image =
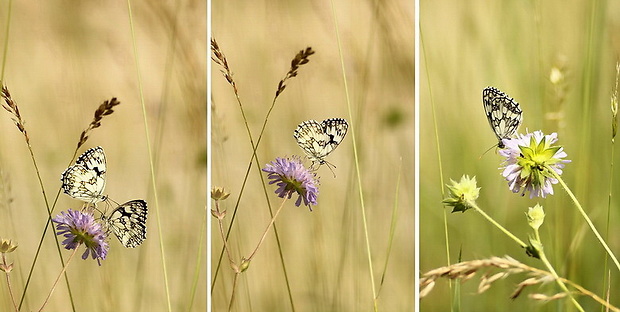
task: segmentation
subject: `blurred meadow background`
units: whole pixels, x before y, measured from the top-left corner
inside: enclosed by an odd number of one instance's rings
[[[24,119],[47,198],[51,206],[61,185],[60,176],[69,164],[81,132],[87,127],[100,104],[116,96],[120,102],[113,114],[105,117],[100,128],[94,130],[78,155],[91,147],[103,145],[107,158],[107,181],[105,193],[118,203],[140,198],[148,202],[147,240],[136,249],[125,249],[113,235],[110,239],[111,249],[100,267],[93,259],[81,260],[82,246],[66,271],[73,300],[65,281],[61,280],[46,307],[46,311],[200,311],[206,310],[206,104],[206,2],[191,1],[131,1],[137,56],[134,52],[127,2],[0,1],[0,51],[5,51],[4,80]],[[0,216],[0,237],[14,240],[20,245],[13,253],[7,254],[7,261],[15,263],[10,282],[19,302],[48,216],[44,199],[24,137],[14,125],[8,112],[0,113]],[[62,267],[51,227],[46,234],[22,308],[25,312],[38,310]],[[140,93],[134,57],[138,59],[153,157],[158,206],[155,202]],[[79,209],[83,203],[60,193],[53,216],[69,208]],[[0,311],[13,310],[6,284],[0,284]],[[99,207],[109,212],[115,207],[100,202]],[[71,252],[62,248],[61,253],[66,260]],[[165,282],[163,260],[167,274],[167,286]]]
[[[461,3],[452,1],[421,1],[420,160],[420,274],[455,262],[508,255],[530,266],[545,269],[540,260],[528,257],[523,249],[474,211],[450,214],[451,209],[440,204],[450,179],[459,181],[462,175],[476,176],[480,190],[478,206],[526,243],[533,230],[528,226],[525,214],[528,208],[540,203],[545,209],[546,219],[540,230],[545,251],[558,274],[579,284],[602,297],[609,291],[611,303],[619,307],[620,274],[610,260],[605,271],[605,252],[560,184],[554,185],[555,195],[532,199],[512,193],[498,168],[503,160],[494,148],[483,155],[486,150],[497,142],[483,112],[482,89],[488,86],[497,87],[520,103],[525,118],[519,132],[541,130],[547,134],[558,132],[559,142],[572,162],[566,165],[563,177],[614,252],[620,254],[620,239],[616,234],[620,224],[620,180],[620,154],[611,139],[612,118],[610,100],[616,77],[616,64],[620,49],[620,1],[470,1]],[[421,300],[421,311],[443,311],[464,309],[474,311],[571,311],[576,309],[565,298],[545,303],[527,298],[532,293],[554,294],[561,291],[554,282],[526,288],[516,300],[509,299],[517,284],[529,277],[521,274],[497,281],[484,293],[476,294],[481,273],[457,289],[441,278],[432,292]],[[590,298],[576,297],[587,312],[601,307]],[[603,283],[609,273],[612,284]],[[604,233],[609,221],[609,235]]]
[[[318,202],[311,213],[306,206],[295,207],[293,198],[287,202],[275,222],[280,239],[281,259],[273,229],[268,234],[249,267],[237,280],[232,311],[373,311],[373,296],[352,140],[357,142],[361,185],[365,205],[377,307],[383,311],[410,311],[414,305],[414,209],[413,200],[414,22],[414,1],[363,2],[339,0],[335,5],[353,118],[349,116],[331,2],[213,1],[212,34],[226,58],[236,83],[247,120],[243,118],[232,88],[220,72],[221,67],[213,62],[212,77],[212,184],[224,188],[232,195],[220,205],[228,211],[223,225],[228,228],[252,154],[252,150],[245,126],[246,121],[256,142],[279,82],[289,70],[291,61],[300,50],[310,47],[317,53],[308,57],[309,62],[298,69],[298,76],[287,81],[287,87],[279,97],[269,118],[257,152],[261,167],[278,157],[304,155],[293,137],[293,132],[302,121],[311,119],[344,118],[349,121],[349,131],[340,145],[326,160],[337,166],[334,176],[325,165],[319,169],[320,183]],[[282,201],[275,193],[276,185],[267,185],[264,193],[259,175],[267,176],[253,164],[241,198],[228,242],[235,262],[250,255],[271,220],[267,199],[275,211]],[[211,218],[212,304],[214,312],[228,309],[233,287],[234,274],[225,255],[217,271],[223,244],[216,218]],[[389,233],[394,216],[394,233]]]

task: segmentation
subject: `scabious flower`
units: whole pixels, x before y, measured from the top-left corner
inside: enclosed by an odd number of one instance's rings
[[[66,249],[70,250],[78,248],[83,243],[86,247],[86,251],[82,254],[82,259],[86,259],[90,253],[93,259],[96,259],[99,265],[101,265],[100,260],[105,260],[109,247],[106,240],[107,236],[100,223],[95,222],[94,216],[90,213],[86,213],[76,210],[68,209],[52,219],[56,224],[57,235],[62,235],[66,238],[62,243]]]
[[[519,133],[516,138],[502,140],[506,148],[500,150],[499,154],[507,158],[500,169],[503,169],[502,175],[506,178],[510,189],[515,193],[519,192],[523,188],[521,195],[525,195],[526,190],[530,192],[530,198],[537,197],[544,197],[548,194],[553,194],[552,184],[556,184],[559,182],[553,176],[549,169],[553,170],[557,175],[561,175],[564,164],[572,161],[563,159],[567,154],[563,151],[563,147],[550,145],[557,141],[557,133],[553,133],[549,135],[544,135],[541,130],[523,135]]]
[[[445,185],[449,188],[450,193],[449,197],[445,198],[442,202],[448,206],[454,207],[452,212],[459,212],[457,211],[465,212],[466,210],[474,207],[476,199],[479,197],[479,193],[480,189],[477,185],[476,177],[471,178],[467,175],[463,175],[459,183],[451,179],[451,185]]]
[[[298,207],[302,202],[312,210],[310,205],[317,205],[318,189],[318,180],[315,174],[313,173],[303,165],[299,157],[294,156],[290,158],[277,158],[265,166],[262,171],[267,172],[270,180],[269,184],[277,183],[278,188],[275,192],[279,197],[283,198],[287,195],[289,199],[296,192],[299,196],[295,204]]]

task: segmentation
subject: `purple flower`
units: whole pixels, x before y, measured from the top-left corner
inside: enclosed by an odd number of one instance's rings
[[[559,182],[549,170],[553,170],[557,175],[561,175],[564,164],[570,162],[570,160],[563,160],[567,155],[561,146],[550,146],[557,141],[557,133],[553,133],[549,135],[545,135],[540,131],[535,131],[524,135],[518,134],[516,138],[502,140],[506,148],[500,150],[499,154],[507,158],[500,169],[503,169],[502,174],[509,183],[509,188],[515,193],[519,192],[523,187],[522,196],[526,191],[530,191],[530,198],[537,197],[544,197],[548,194],[553,194],[552,184],[556,184]]]
[[[305,205],[312,211],[310,205],[317,205],[318,187],[318,180],[315,174],[313,173],[303,165],[299,157],[294,156],[290,158],[277,158],[265,166],[266,167],[261,170],[268,173],[268,178],[272,180],[268,184],[277,183],[278,188],[275,192],[279,197],[283,198],[287,195],[289,199],[295,193],[300,194],[295,204],[296,206],[300,206],[302,199]]]
[[[90,213],[85,213],[76,210],[68,209],[52,219],[56,224],[57,235],[63,235],[65,238],[62,243],[66,249],[70,250],[78,248],[83,243],[86,247],[86,251],[82,254],[82,259],[86,259],[90,253],[93,259],[97,260],[99,265],[101,265],[100,260],[105,260],[109,247],[106,240],[107,236],[101,225],[95,221],[94,216]]]

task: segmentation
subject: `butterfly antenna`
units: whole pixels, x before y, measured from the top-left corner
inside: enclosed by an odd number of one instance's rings
[[[497,145],[493,145],[495,146],[492,146],[488,149],[481,155],[479,156],[479,160],[487,153],[492,149],[496,147],[497,147]]]
[[[337,168],[336,167],[336,166],[326,161],[324,161],[324,164],[326,164],[328,168],[329,168],[332,173],[334,177],[335,179],[336,177],[336,175],[333,169]]]

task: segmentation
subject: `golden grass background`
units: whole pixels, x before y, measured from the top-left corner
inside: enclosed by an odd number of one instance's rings
[[[439,165],[431,105],[435,106],[444,183],[448,183],[450,178],[457,180],[464,174],[477,177],[481,192],[479,206],[520,238],[526,240],[531,231],[527,224],[524,211],[538,203],[544,206],[547,216],[541,233],[546,252],[559,274],[603,296],[604,252],[565,193],[557,184],[554,188],[556,194],[545,199],[531,199],[511,193],[498,168],[502,160],[493,150],[479,158],[496,141],[485,118],[482,106],[482,89],[489,85],[499,88],[521,104],[525,116],[520,132],[542,130],[546,133],[559,132],[559,141],[573,162],[566,165],[564,178],[593,220],[600,232],[605,232],[610,177],[614,178],[612,192],[609,245],[616,253],[620,246],[616,230],[618,226],[618,152],[614,158],[615,166],[611,172],[611,122],[610,99],[615,77],[615,66],[620,48],[618,2],[594,1],[539,1],[523,2],[501,1],[472,1],[465,3],[442,1],[421,1],[421,47],[420,220],[420,269],[424,272],[447,264],[444,229],[441,184],[439,177]],[[430,295],[420,302],[423,311],[448,311],[452,302],[460,301],[463,309],[474,310],[557,311],[570,309],[564,301],[544,304],[526,298],[526,294],[534,292],[553,294],[557,289],[554,284],[545,287],[526,290],[522,296],[512,302],[507,298],[523,278],[514,277],[497,282],[484,294],[476,294],[477,278],[462,285],[460,299],[455,299],[445,280],[440,282]],[[508,255],[531,266],[545,268],[538,260],[529,257],[510,240],[474,211],[461,214],[447,214],[451,262],[484,258]],[[565,80],[562,86],[564,101],[549,79],[552,67],[562,68]],[[611,302],[617,306],[618,273],[612,265],[607,268],[611,271]],[[585,309],[591,311],[599,308],[591,299],[579,299]]]
[[[77,311],[167,311],[155,202],[151,183],[148,154],[126,2],[74,2],[60,1],[32,2],[13,1],[5,76],[5,81],[25,120],[48,199],[52,202],[60,186],[60,175],[68,164],[80,134],[92,119],[95,109],[105,100],[116,97],[121,101],[114,114],[103,119],[101,128],[95,130],[83,149],[99,145],[105,148],[108,164],[106,193],[119,202],[143,197],[149,204],[148,233],[146,241],[137,249],[125,249],[113,237],[108,257],[99,268],[94,260],[73,259],[67,271]],[[134,1],[132,5],[138,55],[154,158],[163,244],[165,248],[172,310],[177,311],[201,311],[206,309],[206,258],[205,237],[200,238],[205,216],[206,191],[206,80],[205,71],[207,58],[205,1],[164,2]],[[24,139],[13,124],[8,113],[3,110],[0,114],[0,171],[1,175],[0,236],[18,241],[20,247],[8,257],[16,266],[11,275],[16,294],[19,298],[47,217],[44,202]],[[38,310],[61,268],[54,240],[48,231],[28,292],[23,310]],[[66,285],[61,281],[51,298],[46,311],[71,311]],[[78,209],[82,203],[61,193],[54,215],[68,208]],[[0,2],[1,48],[6,47],[5,33],[9,1]],[[0,291],[0,310],[11,308],[6,283],[1,283]],[[196,277],[199,281],[192,301],[192,283]],[[63,257],[71,253],[63,249]]]
[[[361,178],[366,207],[375,280],[378,290],[385,260],[393,206],[397,205],[397,223],[385,278],[379,293],[379,309],[386,311],[410,310],[414,305],[413,151],[414,72],[413,1],[393,1],[376,5],[371,2],[342,1],[335,3],[353,112],[352,120],[348,114],[330,2],[294,3],[253,2],[249,3],[213,1],[213,34],[226,57],[238,89],[255,142],[280,80],[289,69],[290,62],[298,51],[310,46],[316,51],[308,64],[301,66],[298,76],[288,81],[288,86],[278,99],[257,152],[262,167],[277,157],[303,155],[293,137],[293,130],[306,119],[346,118],[350,124],[349,132],[339,148],[327,158],[336,166],[336,179],[326,166],[320,167],[321,184],[317,206],[310,213],[306,207],[295,207],[293,199],[288,202],[276,220],[296,311],[372,311],[372,296],[352,146],[354,129],[359,150]],[[232,193],[222,206],[228,210],[227,225],[230,220],[252,152],[240,111],[232,90],[214,63],[213,71],[212,124],[212,183]],[[285,311],[291,309],[273,231],[269,232],[265,242],[245,273],[240,278],[233,307],[237,310]],[[251,253],[270,220],[257,168],[252,167],[229,241],[236,262]],[[225,258],[214,286],[212,308],[216,311],[227,309],[232,289],[233,274]],[[216,220],[212,220],[212,267],[214,271],[222,246]],[[275,186],[267,185],[268,196],[275,210],[282,201],[274,194]],[[398,194],[395,186],[401,173]]]

